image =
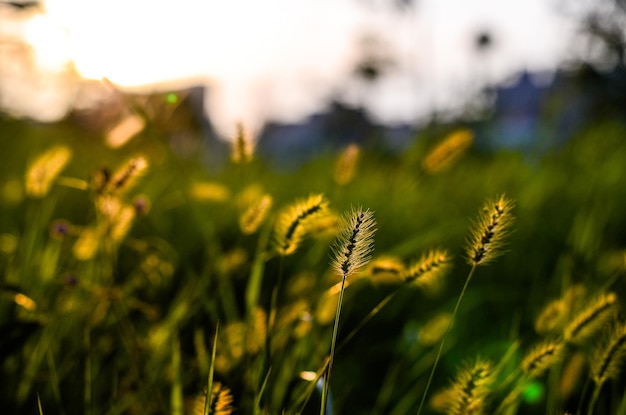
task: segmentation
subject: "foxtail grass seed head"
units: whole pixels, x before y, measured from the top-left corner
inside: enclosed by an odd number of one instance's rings
[[[247,346],[247,324],[241,321],[233,321],[225,325],[223,329],[220,326],[220,336],[218,340],[215,362],[215,370],[219,372],[229,372],[240,363],[246,354]]]
[[[370,255],[374,248],[374,242],[373,237],[376,230],[376,222],[372,212],[368,210],[364,211],[360,208],[353,209],[344,216],[344,222],[338,235],[338,238],[334,246],[334,258],[332,262],[332,267],[338,274],[347,278],[356,272],[370,261],[371,257]]]
[[[323,212],[315,217],[308,226],[308,234],[312,237],[318,239],[331,240],[335,238],[342,220],[341,216],[330,209],[325,209]]]
[[[108,231],[110,237],[114,242],[118,243],[122,241],[126,236],[130,230],[136,215],[135,208],[131,205],[123,205],[120,209],[110,223]]]
[[[220,255],[220,258],[217,262],[217,267],[222,275],[229,276],[243,269],[249,261],[249,256],[247,251],[241,247],[237,247],[229,251],[225,252]]]
[[[304,238],[308,233],[315,220],[326,210],[328,203],[321,194],[314,194],[305,199],[301,199],[282,210],[277,219],[275,227],[275,239],[274,237],[275,248],[279,255],[285,256],[294,253]]]
[[[423,162],[422,167],[426,173],[434,174],[444,170],[452,165],[465,151],[473,143],[473,133],[467,129],[461,129],[453,132],[446,137],[432,149]]]
[[[94,227],[88,227],[83,229],[73,246],[73,253],[76,259],[84,261],[88,260],[94,257],[100,244],[101,233],[99,229]]]
[[[617,323],[612,329],[606,340],[598,345],[594,351],[591,363],[591,373],[593,381],[599,386],[609,379],[616,379],[619,375],[623,365],[626,354],[626,325],[622,323]]]
[[[109,168],[105,167],[101,167],[92,173],[90,179],[90,184],[91,188],[95,191],[95,193],[99,195],[104,193],[107,188],[109,182],[112,174]]]
[[[473,266],[483,265],[492,261],[501,254],[501,250],[504,244],[504,240],[514,219],[511,213],[514,203],[503,195],[498,198],[487,202],[484,206],[481,214],[472,229],[470,237],[467,244],[466,253],[468,263]]]
[[[405,272],[405,264],[399,259],[392,256],[381,256],[372,260],[367,267],[367,276],[371,279],[373,283],[377,283],[386,284],[386,283],[395,284],[400,282]]]
[[[446,332],[452,319],[452,315],[449,313],[440,313],[425,323],[419,334],[418,340],[421,345],[428,347],[435,346],[442,339]]]
[[[207,202],[213,202],[220,203],[228,201],[231,197],[231,192],[227,187],[219,183],[215,182],[202,181],[193,183],[190,185],[189,192],[190,197],[198,201]]]
[[[263,195],[248,206],[244,212],[240,215],[239,222],[241,232],[247,235],[252,234],[258,230],[267,217],[271,209],[273,203],[273,199],[269,194]]]
[[[293,301],[290,302],[278,312],[274,328],[278,332],[282,331],[282,335],[274,338],[279,344],[281,339],[288,341],[296,338],[300,338],[310,331],[313,319],[311,315],[311,306],[308,301],[304,299]]]
[[[573,309],[578,309],[582,306],[587,295],[587,288],[582,284],[573,284],[567,288],[562,297],[562,299],[566,304],[568,308]]]
[[[548,303],[540,312],[535,322],[535,329],[538,334],[547,334],[551,333],[562,332],[563,328],[573,311],[578,309],[582,298],[586,295],[586,290],[584,286],[580,284],[574,284],[567,289],[561,297]]]
[[[266,193],[261,185],[257,183],[253,183],[243,188],[239,193],[235,195],[233,199],[236,204],[238,209],[243,212],[250,206],[254,204],[260,200]]]
[[[492,381],[493,369],[491,362],[478,359],[475,363],[460,370],[450,388],[451,393],[448,397],[449,400],[446,413],[452,415],[467,415],[465,414],[479,415],[485,413],[486,399],[490,391],[490,385]]]
[[[25,188],[27,196],[34,198],[43,198],[48,193],[51,186],[54,181],[70,160],[72,155],[71,151],[68,147],[62,146],[55,146],[40,155],[31,163],[26,172],[25,177]]]
[[[143,176],[147,170],[149,165],[147,160],[144,156],[140,156],[134,157],[130,159],[114,172],[108,183],[108,187],[107,190],[111,193],[121,194],[127,191],[135,185],[139,178]]]
[[[242,124],[240,122],[237,126],[237,132],[235,138],[232,143],[231,160],[235,163],[246,163],[252,160],[254,151],[254,146],[252,141],[250,137],[245,130]]]
[[[546,334],[551,333],[558,329],[565,321],[565,317],[568,311],[565,301],[558,299],[550,302],[542,309],[535,321],[535,329],[538,334]]]
[[[571,323],[565,326],[564,337],[567,342],[576,344],[580,344],[585,342],[605,326],[609,322],[613,319],[617,311],[617,298],[616,294],[611,292],[600,296],[592,302],[575,316]]]
[[[558,341],[548,340],[533,347],[526,355],[521,364],[522,370],[531,378],[535,378],[539,377],[548,369],[557,363],[562,357],[564,349],[563,343]]]
[[[404,274],[404,279],[423,289],[435,288],[434,287],[450,267],[450,257],[447,251],[435,249],[436,250],[431,250],[423,254],[420,259],[409,267]]]
[[[116,149],[121,147],[128,143],[132,138],[136,136],[144,130],[146,123],[143,117],[136,114],[129,114],[123,118],[107,132],[105,139],[106,145],[111,148]]]
[[[256,307],[253,312],[252,318],[248,323],[246,334],[246,350],[249,355],[254,355],[260,352],[263,348],[266,342],[267,334],[267,314],[262,308]]]
[[[334,178],[336,183],[340,185],[344,185],[350,182],[354,178],[360,153],[360,149],[358,145],[354,144],[349,144],[340,155],[335,166]]]
[[[212,386],[211,395],[211,406],[209,409],[208,413],[212,415],[231,415],[235,409],[233,405],[234,400],[232,393],[229,388],[226,387],[219,382],[214,382]],[[205,413],[206,397],[206,392],[197,396],[194,404],[193,411],[193,415],[202,415]]]

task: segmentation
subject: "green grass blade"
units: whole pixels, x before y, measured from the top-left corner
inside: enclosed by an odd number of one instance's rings
[[[174,377],[171,391],[170,402],[171,410],[173,415],[183,415],[183,388],[182,384],[181,361],[180,341],[178,337],[178,333],[174,332],[173,336],[174,338],[172,342],[172,353],[171,360],[172,370]]]
[[[260,389],[258,392],[254,402],[254,415],[256,415],[260,414],[260,408],[261,400],[271,373],[271,366],[268,370]]]
[[[207,389],[205,403],[204,411],[204,415],[208,415],[211,407],[211,402],[213,383],[214,370],[216,354],[218,336],[219,324],[219,320],[216,327],[213,345],[212,350],[211,360],[209,368],[209,373],[207,383]]]

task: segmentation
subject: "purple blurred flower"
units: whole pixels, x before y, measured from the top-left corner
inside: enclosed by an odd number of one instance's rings
[[[53,222],[50,227],[50,232],[51,236],[57,239],[62,239],[70,234],[71,230],[71,224],[64,220],[60,219]]]
[[[150,201],[148,197],[146,196],[141,195],[134,198],[133,202],[133,206],[137,215],[141,215],[141,216],[145,215],[149,212],[150,208]]]

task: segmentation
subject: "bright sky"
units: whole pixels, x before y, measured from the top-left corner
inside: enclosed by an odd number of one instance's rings
[[[435,107],[442,110],[457,110],[482,81],[502,81],[522,69],[552,70],[567,56],[574,24],[556,13],[550,0],[418,0],[408,13],[383,7],[384,1],[326,0],[193,0],[162,1],[148,0],[43,0],[42,12],[18,12],[6,5],[0,5],[0,107],[16,115],[51,121],[62,118],[72,107],[90,105],[82,92],[84,81],[106,78],[123,90],[141,92],[206,85],[207,114],[222,135],[231,136],[238,121],[257,132],[267,120],[295,122],[325,107],[330,97],[340,97],[347,103],[364,106],[374,120],[389,124],[421,121]],[[367,48],[365,38],[376,39],[375,55],[392,62],[383,78],[372,84],[356,80],[351,74]],[[487,30],[494,37],[493,49],[479,57],[472,42],[479,31]],[[77,80],[67,68],[71,63],[81,77]]]

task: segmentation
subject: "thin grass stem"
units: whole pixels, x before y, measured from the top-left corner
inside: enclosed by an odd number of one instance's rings
[[[337,351],[341,350],[369,321],[379,313],[381,309],[387,305],[395,296],[405,284],[401,284],[401,285],[397,287],[375,306],[360,322],[342,341],[337,347]]]
[[[329,363],[329,356],[324,361],[321,367],[316,374],[315,378],[310,382],[308,387],[303,395],[302,404],[300,405],[300,409],[295,414],[299,414],[303,413],[315,389],[317,383],[326,371]]]
[[[271,366],[267,369],[267,373],[264,379],[255,399],[253,409],[254,407],[254,415],[258,415],[260,412],[261,399],[265,390],[271,373]]]
[[[171,360],[172,370],[174,377],[171,390],[170,401],[171,410],[172,415],[183,415],[183,392],[181,366],[181,358],[180,341],[177,333],[175,330],[172,343],[172,353]]]
[[[587,392],[591,383],[591,382],[590,378],[587,378],[583,387],[582,391],[579,396],[579,402],[578,402],[576,415],[580,415],[582,412],[583,401],[585,396],[587,395]]]
[[[324,378],[324,383],[322,391],[322,397],[320,413],[322,415],[326,414],[326,406],[328,398],[330,379],[334,358],[337,335],[340,316],[344,295],[345,289],[344,291],[347,274],[343,274],[342,284],[339,296],[334,325],[333,329],[333,333],[331,343],[331,347],[326,375]]]
[[[600,394],[601,386],[602,388],[602,383],[598,383],[595,387],[590,401],[588,407],[587,415],[593,415],[594,409],[598,398]]]
[[[421,400],[418,408],[417,415],[421,413],[423,407],[437,366],[446,340],[450,332],[452,327],[460,305],[468,286],[471,279],[475,271],[477,265],[473,265],[470,270],[462,290],[457,301],[453,312],[451,318],[450,322],[446,331],[443,337],[440,342],[438,351],[433,365]]]
[[[43,411],[40,397],[39,393],[37,393],[37,397],[38,409],[40,415],[43,415]]]
[[[218,337],[219,325],[219,320],[216,324],[215,334],[212,349],[211,360],[209,368],[209,372],[207,382],[207,389],[204,410],[204,415],[208,415],[211,407],[212,402],[211,402],[213,383],[214,370],[215,366],[216,353]]]

